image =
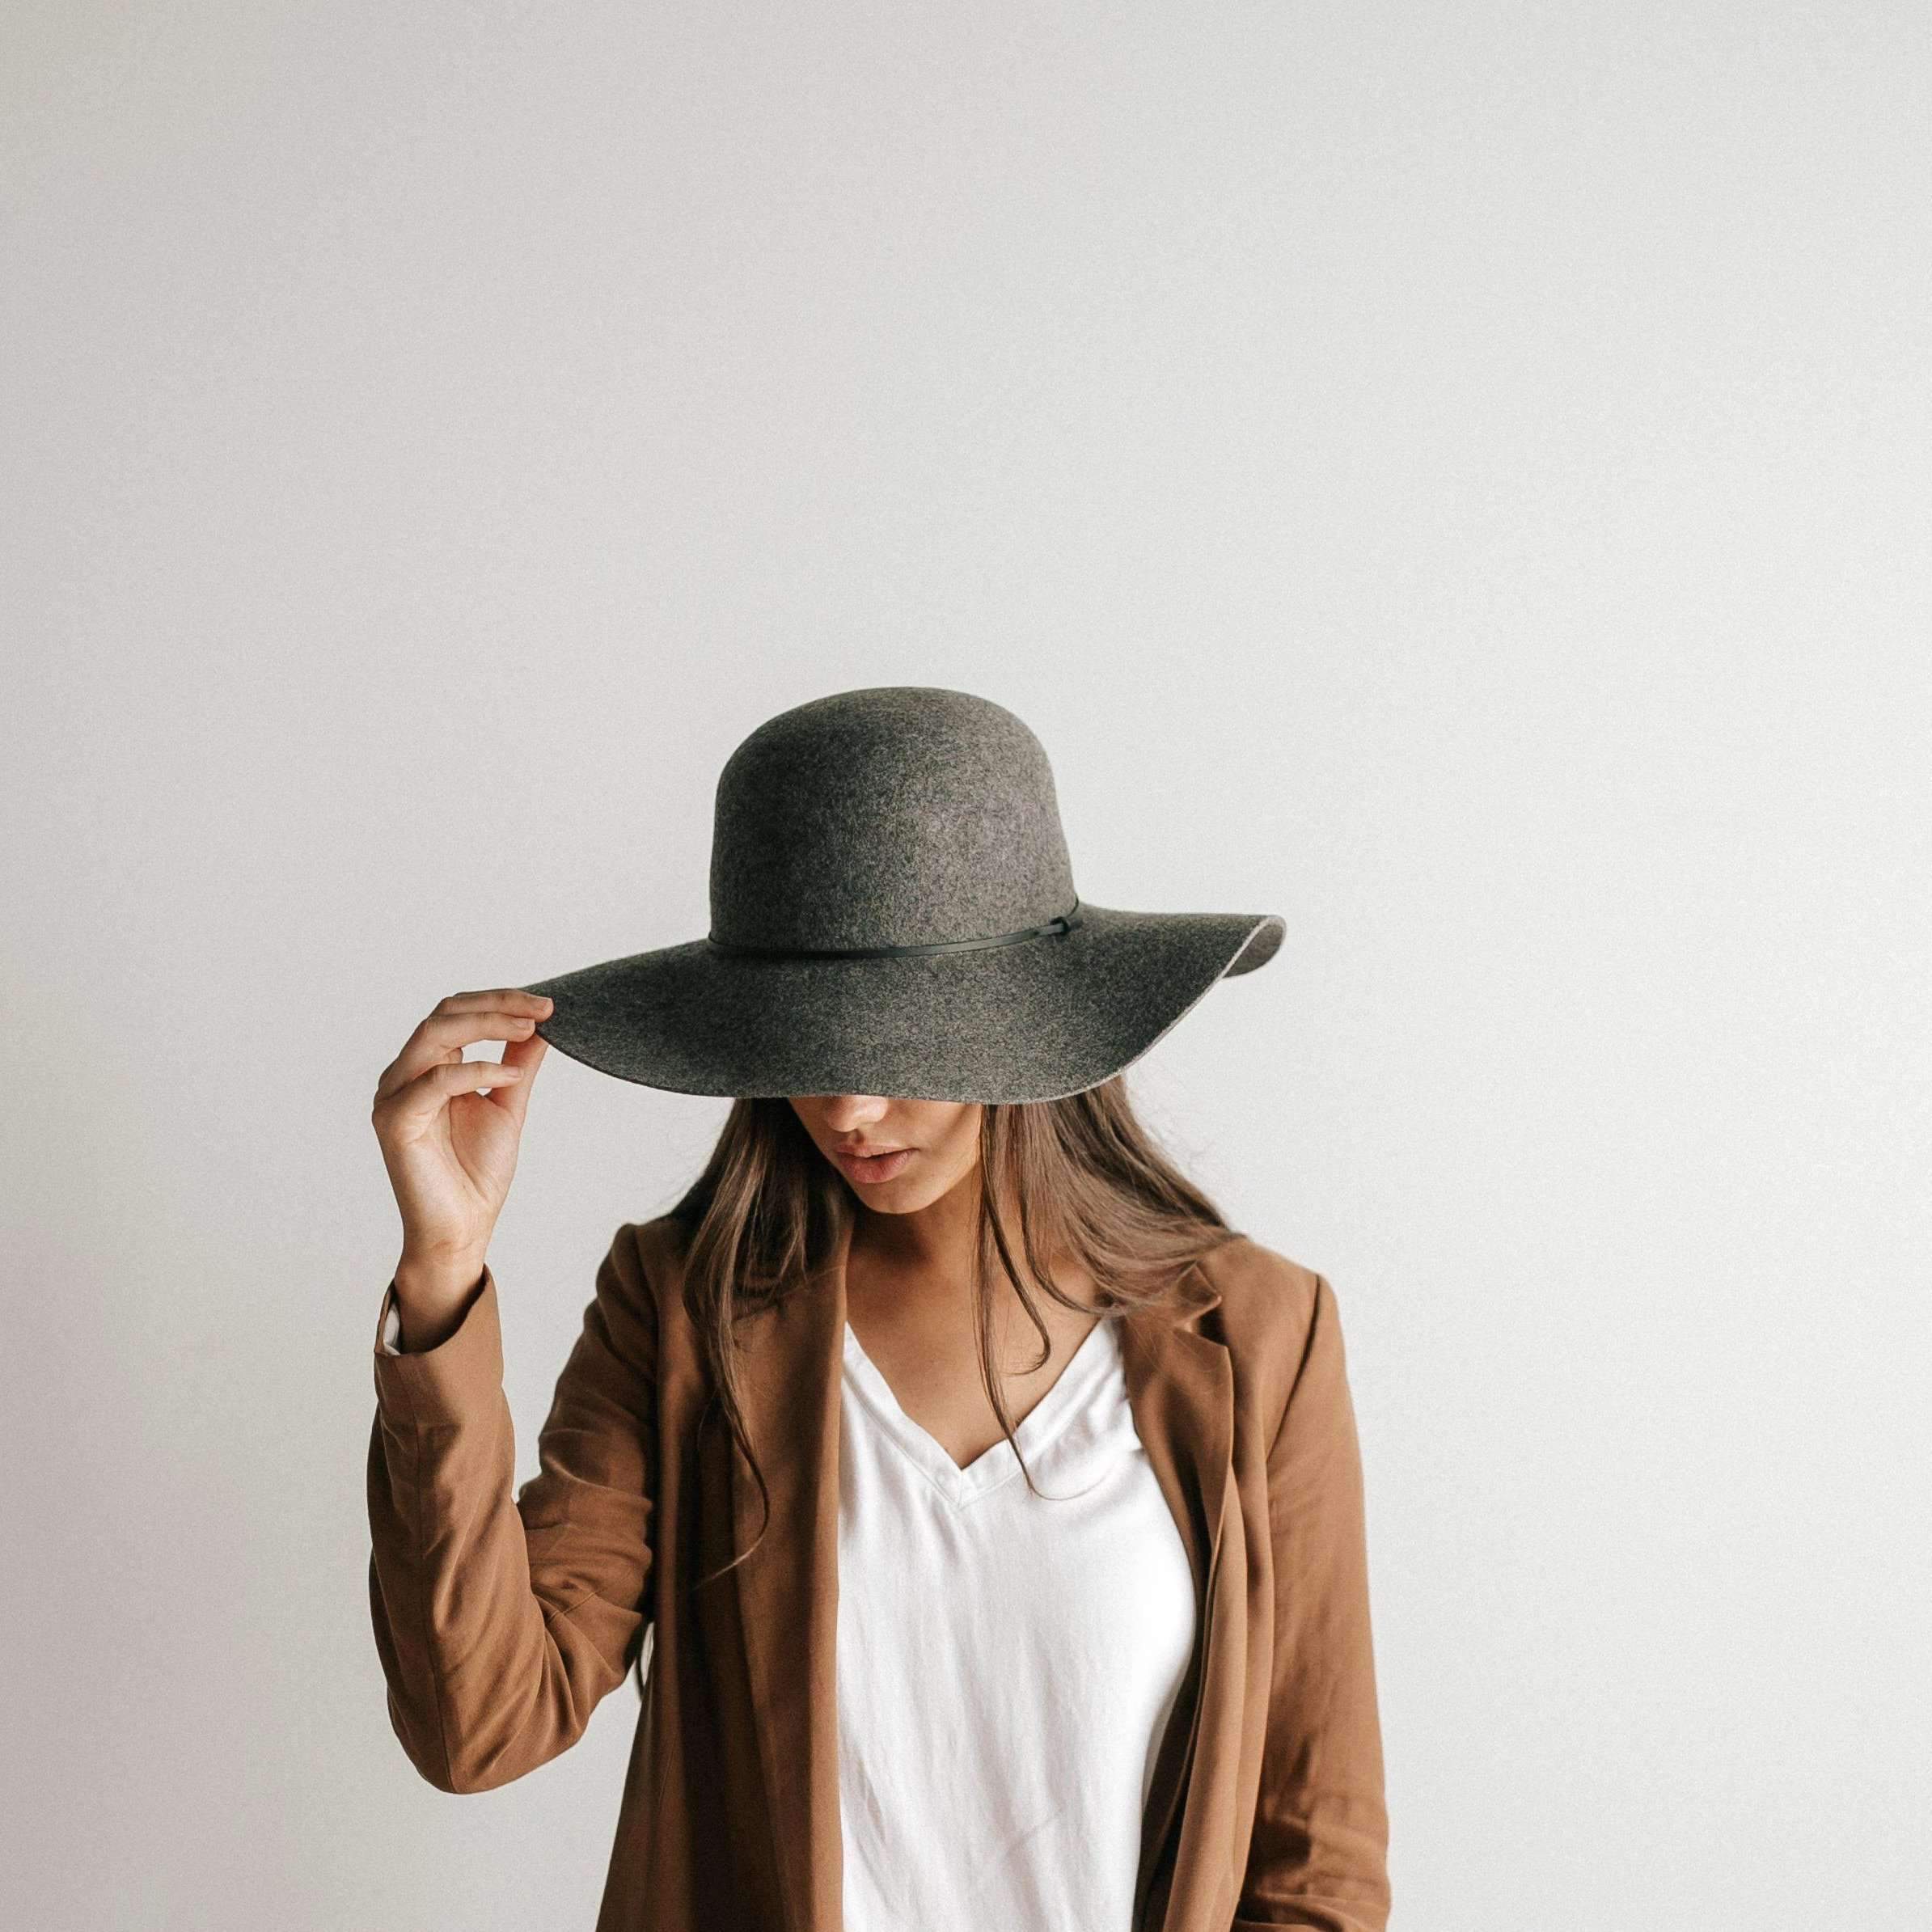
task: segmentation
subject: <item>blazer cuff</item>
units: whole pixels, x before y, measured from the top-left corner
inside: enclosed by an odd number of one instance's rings
[[[387,1353],[383,1343],[400,1319],[393,1278],[386,1289],[379,1312],[373,1357],[375,1390],[378,1402],[387,1411],[416,1424],[454,1424],[476,1418],[500,1393],[505,1369],[494,1275],[485,1262],[477,1286],[454,1330],[434,1347],[423,1351]]]

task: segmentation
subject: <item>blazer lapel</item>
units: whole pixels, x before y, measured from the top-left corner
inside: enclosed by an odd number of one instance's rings
[[[743,1357],[745,1423],[770,1492],[770,1520],[759,1549],[736,1567],[747,1671],[788,1932],[842,1932],[842,1859],[835,1682],[841,1379],[849,1220],[829,1262],[753,1320],[756,1339]],[[731,1456],[734,1554],[749,1549],[763,1520],[757,1482],[736,1448]]]
[[[759,1549],[735,1567],[748,1675],[788,1932],[842,1932],[842,1867],[836,1680],[841,1372],[851,1222],[848,1219],[828,1260],[812,1276],[752,1321],[756,1338],[742,1357],[745,1421],[770,1490],[770,1522]],[[1162,1927],[1173,1871],[1164,1854],[1189,1782],[1221,1593],[1216,1588],[1231,1473],[1234,1406],[1232,1368],[1226,1346],[1193,1326],[1221,1297],[1198,1266],[1183,1276],[1174,1306],[1131,1313],[1122,1322],[1123,1368],[1136,1428],[1188,1551],[1199,1616],[1196,1652],[1159,1752],[1145,1815],[1135,1922]],[[749,1549],[763,1520],[757,1485],[742,1455],[731,1455],[734,1554]]]
[[[1232,1472],[1234,1399],[1231,1359],[1226,1345],[1193,1325],[1221,1300],[1220,1294],[1198,1266],[1182,1277],[1177,1305],[1131,1313],[1123,1321],[1123,1366],[1135,1428],[1186,1546],[1194,1580],[1198,1621],[1195,1652],[1157,1755],[1144,1816],[1134,1923],[1150,1932],[1166,1926],[1174,1865],[1164,1856],[1190,1778],[1221,1615],[1220,1558]]]

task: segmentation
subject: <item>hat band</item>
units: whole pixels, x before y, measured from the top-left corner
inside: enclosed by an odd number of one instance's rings
[[[721,942],[711,936],[708,942],[716,950],[737,955],[776,958],[852,958],[924,955],[1004,946],[1043,936],[1060,936],[1082,924],[1077,898],[1069,915],[1057,916],[1045,924],[996,936],[920,945],[852,949],[805,949],[759,948]]]

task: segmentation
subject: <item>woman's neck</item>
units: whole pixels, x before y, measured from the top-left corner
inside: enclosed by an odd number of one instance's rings
[[[893,1214],[859,1207],[852,1248],[869,1270],[909,1283],[970,1283],[979,1206],[977,1174],[970,1174],[946,1193],[922,1207],[904,1213]]]

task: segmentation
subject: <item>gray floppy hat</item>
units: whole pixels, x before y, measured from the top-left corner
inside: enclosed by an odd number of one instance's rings
[[[1286,929],[1275,913],[1134,911],[1082,903],[1076,890],[1047,755],[1031,730],[1009,710],[978,695],[937,687],[894,686],[850,690],[802,704],[760,725],[729,756],[716,788],[708,936],[582,967],[525,987],[555,1002],[535,1032],[565,1055],[615,1077],[676,1093],[747,1097],[848,1093],[989,1103],[1051,1100],[1097,1086],[1143,1055],[1224,977],[1251,972],[1275,956]]]

